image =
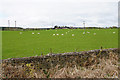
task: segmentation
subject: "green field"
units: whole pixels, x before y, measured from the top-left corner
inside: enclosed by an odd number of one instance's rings
[[[85,30],[85,34],[83,34],[84,30],[80,29],[61,29],[57,30],[45,30],[27,31],[2,31],[2,59],[13,58],[23,57],[38,56],[42,54],[40,53],[47,54],[51,52],[56,53],[73,52],[78,51],[76,52],[88,50],[100,49],[101,46],[106,49],[107,48],[118,48],[118,30],[116,29],[87,29]],[[55,34],[59,34],[60,35],[57,35]],[[66,33],[67,31],[67,35]],[[91,33],[88,33],[89,32]],[[33,33],[35,34],[32,34]],[[38,34],[39,33],[41,34]],[[62,34],[64,35],[61,35]]]

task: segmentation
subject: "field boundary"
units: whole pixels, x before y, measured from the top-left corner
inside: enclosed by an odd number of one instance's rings
[[[51,53],[47,55],[43,55],[39,56],[29,57],[17,58],[3,59],[2,62],[9,63],[32,63],[38,61],[42,61],[46,60],[50,58],[58,58],[56,57],[61,58],[68,58],[72,56],[85,56],[83,57],[88,56],[92,54],[98,55],[99,53],[103,54],[101,53],[107,53],[111,52],[118,53],[118,50],[120,49],[116,48],[110,48],[108,49],[100,49],[87,51],[75,52],[66,53],[52,54]]]
[[[119,51],[118,53],[119,49],[117,48],[112,48],[108,49],[104,49],[94,50],[78,52],[65,53],[55,54],[51,54],[39,56],[33,57],[16,58],[6,59],[2,60],[3,78],[16,78],[14,77],[21,78],[79,78],[77,77],[84,78],[88,78],[86,77],[93,78],[118,78],[120,68],[118,64],[119,60],[120,61],[118,57]]]

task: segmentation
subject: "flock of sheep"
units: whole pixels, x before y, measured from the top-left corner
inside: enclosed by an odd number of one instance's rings
[[[59,36],[60,34],[52,34],[54,37],[55,35]],[[69,30],[67,33],[66,31],[66,34],[70,32]],[[86,33],[89,33],[87,34],[91,33],[87,31]],[[72,36],[75,36],[75,34],[72,34]],[[92,34],[96,35],[96,33],[94,33]],[[33,31],[32,34],[35,34]],[[114,35],[116,32],[113,32]],[[61,34],[63,36],[65,34]],[[19,33],[22,34],[22,32]],[[85,32],[82,33],[85,34]],[[39,33],[38,33],[36,34],[41,34]]]

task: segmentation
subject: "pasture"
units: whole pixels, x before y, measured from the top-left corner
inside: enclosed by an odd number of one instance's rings
[[[2,57],[3,59],[12,58],[26,57],[35,56],[40,56],[41,54],[41,53],[45,55],[49,53],[60,53],[73,52],[77,51],[77,52],[89,50],[100,49],[102,45],[103,49],[112,48],[118,48],[118,29],[87,29],[86,28],[85,33],[83,29],[58,29],[60,30],[54,29],[56,30],[43,30],[25,31],[2,31]]]

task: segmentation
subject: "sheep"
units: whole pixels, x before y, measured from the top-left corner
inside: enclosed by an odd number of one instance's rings
[[[60,34],[63,35],[65,34]]]
[[[19,33],[22,34],[22,32]]]
[[[96,33],[93,34],[96,35]]]
[[[71,35],[74,36],[74,34]]]
[[[52,35],[55,36],[55,34]]]
[[[34,32],[31,33],[34,34]]]

